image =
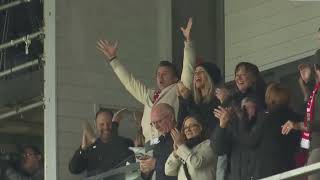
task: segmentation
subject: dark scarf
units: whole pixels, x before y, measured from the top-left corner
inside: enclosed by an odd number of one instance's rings
[[[185,144],[187,147],[191,149],[205,140],[204,139],[202,136],[198,136],[187,140]]]
[[[253,87],[248,88],[246,92],[242,93],[244,92],[239,91],[237,87],[234,89],[236,89],[232,94],[230,98],[231,98],[231,102],[230,102],[232,106],[236,107],[240,105],[241,105],[241,101],[246,97],[251,97],[255,99],[257,108],[259,111],[263,111],[266,107],[265,100],[265,88],[266,90],[264,83],[259,83],[262,84],[258,86],[256,85]]]
[[[191,149],[199,144],[204,141],[203,135],[202,137],[201,135],[196,137],[195,137],[187,140],[185,144],[189,149]],[[185,163],[184,162],[183,167],[187,180],[192,180],[190,174],[188,170],[187,164]]]

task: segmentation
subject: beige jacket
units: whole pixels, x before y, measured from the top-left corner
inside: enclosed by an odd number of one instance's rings
[[[176,153],[178,157],[177,159],[171,152],[171,154],[166,162],[165,167],[165,174],[168,176],[178,176],[178,180],[186,180],[185,170],[184,172],[183,164],[186,164],[190,175],[192,180],[216,180],[216,173],[217,157],[212,150],[210,146],[210,140],[206,140],[196,146],[192,149],[190,149],[184,145],[179,146]]]
[[[155,90],[147,87],[142,83],[138,80],[130,73],[125,68],[120,62],[119,60],[115,59],[110,63],[114,71],[117,76],[130,94],[136,98],[140,102],[144,105],[144,111],[141,123],[143,129],[143,133],[146,142],[155,138],[159,137],[157,130],[151,127],[150,122],[151,124],[151,110],[153,106],[155,104],[162,103],[166,103],[170,105],[174,108],[177,120],[177,116],[179,108],[179,104],[178,97],[176,93],[176,89],[177,83],[173,84],[167,87],[161,92],[157,101],[153,104],[152,101],[154,94]],[[193,75],[193,71],[195,63],[195,58],[196,60],[195,54],[194,47],[192,42],[185,42],[183,68],[181,76],[181,80],[187,88],[191,89],[192,85]]]

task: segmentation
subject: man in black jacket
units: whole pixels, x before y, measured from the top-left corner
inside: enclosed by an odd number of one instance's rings
[[[124,165],[128,161],[134,161],[134,154],[127,148],[134,146],[132,140],[127,139],[119,136],[112,132],[112,120],[113,114],[111,110],[102,109],[97,112],[95,122],[98,135],[98,138],[93,142],[87,139],[87,138],[84,132],[82,139],[82,143],[80,147],[74,154],[69,164],[69,168],[70,172],[74,174],[78,174],[86,170],[87,172],[87,176],[93,176]]]

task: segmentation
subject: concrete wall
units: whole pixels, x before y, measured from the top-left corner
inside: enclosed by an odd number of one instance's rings
[[[119,40],[119,51],[118,56],[122,63],[139,79],[150,86],[154,85],[155,68],[160,59],[171,58],[171,16],[170,1],[166,0],[157,1],[143,0],[131,1],[133,0],[109,0],[105,1],[97,0],[84,1],[74,0],[56,0],[56,44],[57,92],[57,169],[59,180],[65,180],[80,179],[80,176],[71,175],[68,170],[68,162],[76,149],[80,146],[81,140],[81,122],[85,120],[93,120],[94,116],[94,106],[101,104],[105,106],[114,108],[127,107],[130,109],[141,108],[143,107],[127,93],[105,61],[103,56],[96,48],[96,41],[101,38],[107,38],[111,40]]]
[[[225,65],[226,69],[226,78],[229,80],[233,78],[233,71],[237,63],[241,61],[248,61],[257,64],[261,70],[265,70],[306,57],[314,53],[316,46],[314,34],[319,26],[320,18],[320,3],[315,1],[313,2],[308,1],[268,0],[243,0],[239,1],[233,0],[225,0],[225,34],[226,60]]]

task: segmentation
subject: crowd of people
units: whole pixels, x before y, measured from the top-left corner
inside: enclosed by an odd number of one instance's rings
[[[95,124],[98,134],[96,139],[90,139],[84,134],[80,148],[76,151],[70,162],[69,167],[71,173],[78,174],[86,170],[89,177],[123,165],[127,162],[133,162],[138,161],[140,165],[141,178],[145,179],[166,180],[252,180],[266,177],[296,168],[305,163],[297,162],[305,157],[306,164],[320,162],[320,101],[320,93],[317,93],[320,87],[320,50],[315,53],[316,63],[313,65],[303,64],[298,67],[300,76],[298,81],[304,97],[304,113],[294,112],[290,105],[292,98],[289,89],[280,83],[274,82],[266,84],[257,66],[248,62],[239,62],[235,68],[233,85],[223,83],[221,72],[218,66],[211,62],[196,62],[195,45],[191,38],[192,18],[190,18],[186,26],[181,28],[185,41],[182,75],[170,61],[160,61],[156,71],[156,77],[157,87],[149,88],[131,74],[121,63],[117,56],[118,44],[103,40],[97,41],[97,47],[105,56],[115,74],[130,94],[144,105],[143,117],[139,126],[140,131],[139,142],[143,139],[143,143],[136,143],[119,135],[117,129],[120,121],[113,121],[113,111],[103,109],[97,112]],[[132,146],[144,146],[153,151],[153,155],[136,158],[128,148]],[[309,176],[309,180],[320,180],[320,174],[316,173]],[[317,32],[320,40],[320,28]],[[304,155],[300,152],[310,152]]]

